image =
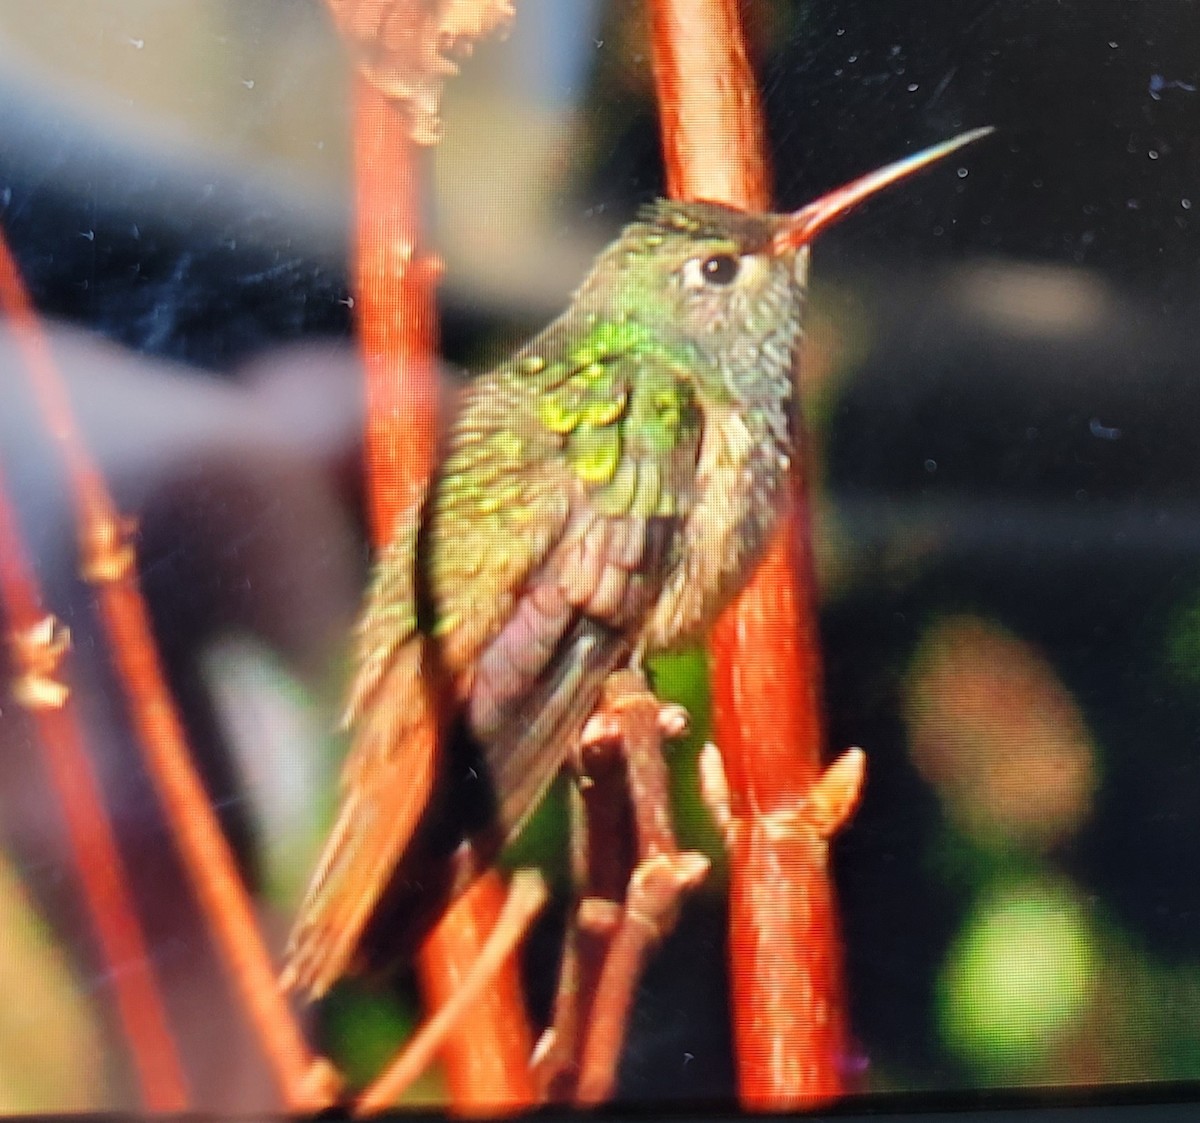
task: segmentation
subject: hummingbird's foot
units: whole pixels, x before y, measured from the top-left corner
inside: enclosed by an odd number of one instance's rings
[[[617,741],[623,736],[623,729],[621,711],[619,706],[596,711],[585,723],[580,734],[579,743],[581,752],[602,747]],[[672,739],[685,735],[690,725],[690,717],[685,707],[674,703],[661,703],[656,718],[659,733],[665,738]]]

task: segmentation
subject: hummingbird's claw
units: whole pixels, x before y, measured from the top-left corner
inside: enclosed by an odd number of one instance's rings
[[[687,732],[690,724],[690,717],[686,709],[681,705],[673,703],[662,704],[658,713],[658,729],[664,738],[672,739],[681,736]]]
[[[612,709],[602,709],[592,714],[585,723],[579,735],[579,750],[583,752],[601,747],[618,741],[624,736],[620,708]],[[656,722],[659,733],[666,739],[676,738],[686,733],[690,724],[690,717],[684,706],[673,703],[663,703],[659,705]]]
[[[619,739],[621,735],[621,721],[615,713],[602,711],[593,714],[585,723],[579,737],[580,750],[594,749]]]

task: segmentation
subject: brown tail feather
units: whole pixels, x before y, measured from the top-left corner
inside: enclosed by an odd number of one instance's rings
[[[420,641],[414,640],[398,656],[357,724],[357,733],[342,776],[342,800],[337,819],[300,909],[289,943],[281,984],[314,1000],[321,997],[349,966],[364,929],[406,847],[429,798],[436,768],[437,726],[430,690],[420,677]]]

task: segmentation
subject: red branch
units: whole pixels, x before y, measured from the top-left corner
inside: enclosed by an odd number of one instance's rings
[[[731,975],[740,1095],[748,1107],[775,1110],[818,1106],[842,1093],[845,1026],[840,940],[821,817],[804,813],[822,770],[821,666],[807,500],[802,480],[797,477],[790,516],[784,521],[749,587],[719,620],[710,641],[714,731],[730,781]],[[677,197],[710,199],[758,211],[769,205],[768,174],[756,86],[744,45],[736,0],[651,0],[655,74],[660,104],[669,190]],[[856,754],[847,770],[852,791],[841,787],[829,798],[847,814],[861,781],[862,757]]]
[[[37,740],[62,807],[71,853],[116,999],[118,1015],[130,1047],[144,1106],[152,1112],[180,1112],[189,1107],[185,1079],[107,812],[67,689],[56,677],[57,665],[65,650],[65,633],[56,633],[55,621],[42,610],[42,600],[3,481],[0,475],[0,596],[13,640],[14,693],[34,720]]]
[[[331,1102],[334,1083],[329,1065],[313,1059],[276,983],[275,971],[259,933],[256,916],[228,844],[194,768],[182,726],[159,662],[149,615],[138,586],[129,526],[121,519],[78,430],[64,383],[8,248],[0,238],[0,300],[8,316],[44,421],[65,460],[76,505],[83,575],[95,588],[111,651],[139,737],[139,745],[206,918],[280,1086],[285,1104],[291,1109],[318,1110]]]
[[[480,999],[476,1002],[448,1038],[442,1052],[451,1107],[456,1113],[497,1114],[529,1108],[538,1098],[530,1066],[532,1044],[516,957],[510,957]],[[507,894],[502,878],[493,871],[482,878],[450,908],[421,950],[417,964],[431,1010],[446,1006],[500,920]]]
[[[374,541],[385,544],[398,511],[420,494],[433,465],[437,433],[436,313],[433,290],[441,267],[422,248],[418,159],[405,110],[359,76],[355,96],[357,220],[356,299],[367,386],[366,454]],[[531,1105],[537,1099],[529,1065],[532,1036],[525,1016],[516,961],[510,957],[493,986],[448,1038],[442,1051],[453,1109],[460,1111],[494,1111]],[[506,894],[499,875],[491,872],[447,911],[420,951],[417,968],[430,1009],[442,1005],[480,953],[499,917]]]
[[[434,464],[438,429],[437,318],[434,290],[441,267],[437,260],[423,253],[420,228],[421,198],[418,151],[409,138],[407,114],[363,77],[355,78],[356,306],[360,345],[366,370],[366,423],[365,448],[372,533],[377,547],[387,543],[396,515],[419,498]]]

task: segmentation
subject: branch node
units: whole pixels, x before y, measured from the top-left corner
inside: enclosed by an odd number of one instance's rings
[[[620,921],[623,909],[619,903],[608,898],[588,895],[580,900],[577,908],[576,921],[580,929],[599,936],[606,936],[615,930]]]
[[[699,885],[707,875],[711,862],[700,852],[683,852],[659,854],[640,861],[630,879],[626,913],[629,920],[639,922],[647,927],[655,940],[661,939],[673,926],[683,894]]]
[[[635,672],[617,672],[608,679],[602,704],[586,721],[579,738],[579,754],[595,750],[608,750],[622,744],[627,736],[626,715],[631,708],[644,705],[648,702],[656,707],[655,721],[658,734],[666,739],[678,738],[686,733],[690,725],[690,717],[685,707],[675,703],[661,703],[650,692],[643,679]]]
[[[29,710],[57,710],[65,704],[69,696],[69,689],[58,677],[60,665],[71,644],[70,630],[52,614],[47,614],[30,627],[14,632],[12,636],[12,647],[21,671],[14,684],[13,695],[18,704]]]
[[[708,741],[701,750],[698,759],[699,781],[701,797],[721,833],[728,849],[733,843],[733,834],[736,824],[731,808],[731,794],[722,756],[716,745]]]
[[[344,1081],[335,1067],[326,1057],[316,1057],[310,1064],[305,1075],[298,1088],[299,1095],[307,1106],[307,1110],[319,1111],[336,1102],[344,1086]]]
[[[823,841],[829,841],[849,820],[859,803],[865,781],[866,753],[856,746],[842,754],[822,773],[806,795],[794,803],[768,812],[756,811],[751,813],[768,838],[775,840],[793,839],[803,832]],[[698,762],[701,795],[723,836],[727,848],[732,849],[740,837],[744,816],[733,815],[730,790],[721,753],[713,743],[707,743],[701,751]]]
[[[441,138],[440,102],[446,80],[458,73],[460,61],[472,55],[476,42],[489,35],[505,35],[515,16],[512,0],[456,0],[452,3],[405,0],[326,0],[332,16],[354,56],[358,70],[371,85],[406,111],[409,139],[419,145],[432,145]]]
[[[823,839],[831,839],[848,821],[859,804],[865,780],[866,754],[862,749],[855,747],[844,752],[822,774],[809,793],[804,813],[806,819]]]
[[[551,1025],[546,1028],[538,1039],[530,1058],[530,1068],[536,1072],[548,1063],[558,1042],[558,1034],[555,1026]]]
[[[686,708],[681,705],[669,703],[660,705],[657,718],[659,731],[665,739],[673,739],[683,736],[688,730],[690,723],[690,717]]]
[[[91,585],[116,584],[130,577],[136,563],[136,554],[132,539],[137,530],[137,520],[132,517],[122,517],[110,511],[93,513],[86,519],[80,541],[81,566],[80,571],[82,578]]]
[[[411,266],[413,278],[418,283],[436,287],[444,277],[446,270],[445,261],[439,254],[427,252],[413,259]]]
[[[619,742],[623,734],[623,727],[619,714],[604,710],[598,710],[588,718],[579,736],[579,752],[581,756],[589,751],[607,748]]]

